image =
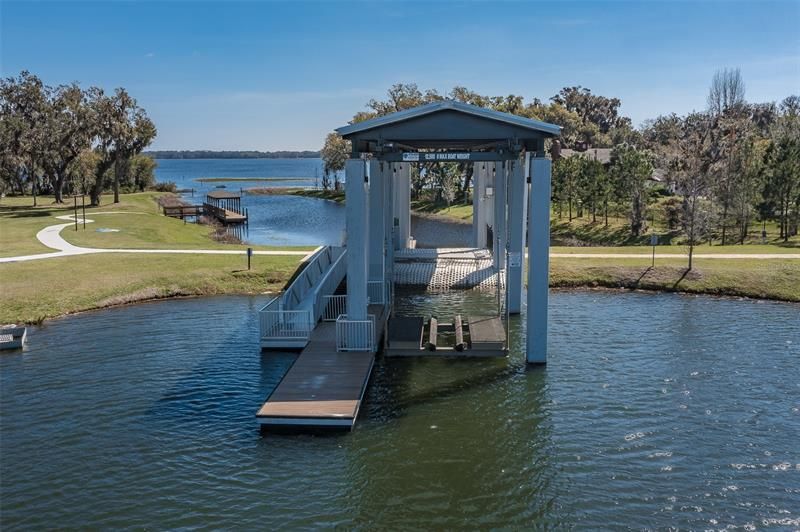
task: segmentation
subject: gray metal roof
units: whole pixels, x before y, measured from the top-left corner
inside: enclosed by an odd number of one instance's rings
[[[345,138],[349,135],[417,117],[444,110],[453,110],[492,120],[501,121],[510,124],[553,136],[559,136],[561,132],[560,126],[511,114],[493,110],[453,100],[442,100],[371,119],[339,128],[335,131]]]
[[[560,126],[451,100],[442,100],[338,128],[337,132],[345,138],[352,141],[354,152],[386,151],[401,148],[432,149],[457,149],[480,150],[491,144],[500,145],[513,141],[529,149],[549,138],[560,136]]]

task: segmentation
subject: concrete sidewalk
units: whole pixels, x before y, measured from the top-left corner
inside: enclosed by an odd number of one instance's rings
[[[63,229],[74,225],[76,219],[73,214],[55,217],[61,220],[69,220],[69,222],[45,227],[37,233],[36,238],[44,245],[58,251],[38,254],[0,258],[0,263],[9,263],[89,254],[106,253],[138,253],[161,254],[197,254],[220,255],[246,255],[246,250],[175,249],[126,249],[104,248],[89,248],[76,246],[66,241],[60,234]],[[310,256],[317,250],[309,251],[254,250],[252,254],[262,256]],[[94,215],[122,214],[122,211],[103,213],[95,213]],[[78,223],[83,223],[83,217],[77,217]],[[92,223],[95,221],[86,217],[86,223]],[[143,214],[135,212],[128,212],[125,214]]]

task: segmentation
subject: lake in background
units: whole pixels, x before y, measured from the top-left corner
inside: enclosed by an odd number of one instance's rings
[[[285,529],[332,527],[369,529],[566,528],[797,529],[800,525],[800,306],[793,304],[676,295],[556,291],[550,298],[550,353],[547,367],[527,368],[524,363],[524,318],[512,318],[508,359],[386,359],[379,356],[355,432],[324,437],[260,435],[254,414],[297,356],[291,353],[259,352],[257,311],[265,297],[219,297],[150,303],[72,316],[31,328],[26,351],[0,355],[0,512],[3,530],[33,530],[45,528],[196,528]],[[467,314],[485,297],[475,292],[455,291],[441,295],[401,293],[398,307],[405,310],[449,316],[457,309]]]
[[[175,182],[179,189],[195,189],[194,194],[182,193],[185,199],[194,203],[201,203],[206,192],[216,189],[220,185],[225,185],[225,190],[236,191],[249,188],[302,187],[321,187],[322,159],[157,159],[156,178],[158,182]],[[247,209],[250,220],[246,241],[255,244],[284,246],[342,245],[345,226],[344,207],[334,202],[293,196],[243,194],[242,207]],[[198,178],[270,178],[270,181],[201,182]]]

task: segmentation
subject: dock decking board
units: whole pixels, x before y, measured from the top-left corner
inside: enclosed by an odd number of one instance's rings
[[[274,426],[318,426],[335,425],[353,428],[372,369],[375,352],[337,352],[335,322],[321,322],[314,329],[307,347],[303,350],[256,415],[260,424]],[[383,321],[382,308],[370,305],[370,313],[376,314],[376,326],[381,334]]]

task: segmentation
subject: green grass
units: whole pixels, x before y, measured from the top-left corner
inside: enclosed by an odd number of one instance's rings
[[[16,263],[0,264],[0,278],[2,285],[0,292],[0,323],[29,323],[70,313],[165,297],[210,295],[237,293],[254,294],[279,291],[297,268],[302,256],[253,256],[251,271],[246,270],[246,258],[239,256],[217,255],[150,255],[117,253],[78,256]]]
[[[74,312],[162,297],[235,293],[258,293],[280,290],[301,262],[302,256],[253,256],[251,271],[247,271],[245,256],[172,254],[152,255],[115,253],[66,257],[0,265],[0,323],[32,322]],[[246,249],[245,245],[233,245],[216,242],[210,238],[211,228],[163,216],[155,200],[160,193],[122,194],[120,204],[112,204],[110,196],[104,196],[99,208],[87,208],[87,217],[96,221],[75,232],[70,225],[60,233],[68,242],[85,247],[133,249]],[[35,234],[46,226],[65,222],[54,217],[72,213],[72,205],[54,205],[51,198],[41,197],[37,208],[31,207],[32,198],[3,198],[0,204],[0,257],[53,251],[36,241]],[[252,246],[256,249],[280,249],[309,250],[313,248],[283,248]],[[120,232],[98,233],[96,228],[115,228]]]
[[[455,203],[450,206],[445,204],[435,203],[426,199],[419,199],[411,202],[411,208],[413,212],[421,214],[427,214],[445,218],[460,223],[472,223],[472,204]]]
[[[735,260],[697,259],[692,271],[687,272],[685,259],[657,259],[655,268],[650,268],[650,261],[646,258],[593,260],[585,259],[553,258],[551,262],[550,286],[563,288],[586,287],[625,288],[761,298],[800,302],[800,260],[779,260],[739,259]]]
[[[84,225],[79,223],[77,232],[71,226],[63,229],[60,236],[76,246],[104,248],[147,249],[246,249],[247,245],[234,245],[216,242],[209,238],[213,230],[208,226],[195,224],[164,216],[155,200],[161,193],[146,192],[121,195],[121,203],[111,204],[112,196],[103,196],[100,207],[86,209],[87,218],[95,222]],[[39,197],[40,207],[31,208],[31,198],[15,198],[2,198],[0,205],[0,256],[12,256],[53,251],[36,241],[35,234],[46,226],[68,222],[55,219],[56,216],[74,213],[72,205],[54,205],[52,197]],[[285,248],[265,246],[249,246],[255,249],[313,249],[308,247],[302,248]],[[99,228],[118,229],[118,232],[97,232]]]
[[[700,254],[800,254],[800,248],[792,247],[787,247],[771,244],[764,245],[758,244],[736,245],[728,245],[724,246],[703,244],[694,247],[694,253]],[[629,246],[594,246],[586,247],[564,246],[551,246],[551,253],[576,254],[601,254],[610,253],[641,254],[649,257],[653,248],[649,245],[631,245]],[[656,247],[656,254],[669,254],[684,255],[688,254],[689,248],[684,245],[660,245]]]

